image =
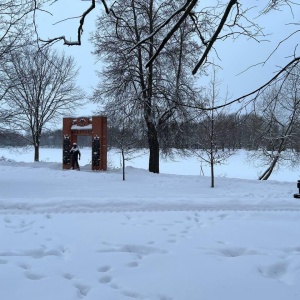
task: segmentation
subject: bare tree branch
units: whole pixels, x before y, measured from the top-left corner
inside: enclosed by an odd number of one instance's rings
[[[146,42],[155,35],[163,28],[171,22],[171,20],[181,12],[184,11],[186,11],[188,6],[190,5],[189,1],[187,1],[183,6],[172,14],[171,14],[169,18],[159,26],[158,26],[156,30],[148,36],[140,41],[131,49],[130,48],[130,52],[141,45],[142,44]],[[170,38],[171,36],[168,39],[168,40],[164,39],[165,42],[163,42],[164,44],[165,45]],[[179,28],[180,24],[177,27],[176,24],[176,28],[174,32]],[[149,61],[147,64],[148,65],[149,65],[153,62]],[[193,6],[197,3],[197,1],[193,1],[196,2]],[[184,16],[187,17],[187,14]],[[191,6],[191,8],[190,11],[192,8]],[[161,51],[160,49],[159,51]]]
[[[210,107],[206,107],[197,105],[183,104],[179,104],[182,106],[186,106],[190,108],[199,109],[205,111],[213,110],[222,108],[228,106],[237,102],[241,102],[241,101],[246,99],[253,95],[260,93],[271,84],[281,77],[279,76],[286,72],[289,72],[289,68],[292,68],[296,66],[300,63],[300,57],[296,57],[286,65],[280,69],[280,71],[268,81],[258,88],[251,92],[243,95],[233,100],[221,105]],[[247,104],[243,105],[246,106]]]
[[[195,5],[197,4],[198,0],[191,0],[191,2],[190,3],[186,2],[189,4],[185,7],[185,12],[172,29],[169,31],[156,51],[149,61],[146,63],[146,67],[149,67],[155,59],[160,53],[170,39],[179,28],[181,25],[186,19],[191,12]]]
[[[230,0],[230,2],[228,4],[217,29],[211,39],[201,58],[195,67],[192,72],[192,74],[196,74],[198,70],[202,65],[207,58],[207,56],[211,49],[213,45],[216,41],[227,19],[234,5],[237,4],[237,0]]]
[[[50,44],[58,41],[63,40],[65,45],[72,46],[77,45],[81,45],[81,36],[83,32],[83,28],[85,20],[88,15],[96,6],[96,0],[91,0],[91,4],[89,8],[85,11],[83,13],[79,21],[79,26],[77,32],[77,40],[75,41],[68,40],[65,36],[62,36],[46,40],[40,39],[40,41],[46,43],[46,44]],[[103,5],[104,5],[107,12],[108,13],[109,11],[106,4],[105,0],[102,0]]]

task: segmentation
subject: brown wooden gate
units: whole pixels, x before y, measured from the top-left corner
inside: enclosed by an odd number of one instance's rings
[[[69,117],[63,118],[63,169],[71,169],[70,152],[73,143],[77,143],[77,137],[80,135],[84,135],[91,136],[92,156],[91,155],[92,166],[92,170],[107,170],[107,117],[101,116],[94,116],[90,117]]]

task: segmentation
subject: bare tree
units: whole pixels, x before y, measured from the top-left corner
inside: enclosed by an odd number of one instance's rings
[[[6,103],[14,114],[11,121],[12,129],[30,132],[31,138],[31,143],[34,147],[34,161],[39,161],[39,149],[42,132],[46,124],[53,122],[62,114],[66,114],[75,109],[76,105],[81,102],[84,96],[80,89],[76,86],[75,81],[77,74],[77,70],[73,58],[64,55],[50,49],[38,50],[32,47],[28,47],[10,55],[10,59],[3,67],[3,72],[6,76],[9,82],[13,83],[8,90],[4,98]]]
[[[42,1],[36,1],[36,7],[33,6],[32,0],[0,0],[0,60],[3,60],[10,53],[19,48],[32,42],[32,39],[30,38],[30,34],[34,28],[29,26],[30,24],[29,20],[34,12],[36,8],[40,7]]]
[[[33,30],[29,20],[32,16],[35,8],[33,4],[32,0],[0,0],[0,64],[4,65],[13,51],[16,51],[27,45],[32,43],[31,37]],[[3,99],[11,85],[0,69],[0,123],[5,126],[10,120],[12,113],[9,108],[9,107],[4,104]],[[40,7],[42,1],[36,2],[36,8]]]
[[[268,15],[275,11],[282,10],[290,10],[289,20],[286,25],[293,25],[295,29],[293,32],[287,31],[287,35],[280,40],[277,46],[266,60],[257,64],[264,64],[279,48],[299,32],[297,28],[299,22],[295,22],[293,12],[297,10],[299,6],[297,2],[290,0],[270,0],[258,4],[259,9],[250,1],[224,0],[207,1],[193,0],[178,0],[176,6],[165,14],[156,27],[148,36],[140,37],[131,51],[151,42],[155,36],[159,35],[164,37],[153,51],[144,64],[150,69],[152,64],[158,57],[164,53],[164,50],[187,20],[192,20],[198,35],[198,40],[200,44],[205,50],[194,49],[193,54],[198,61],[194,64],[193,74],[197,73],[206,65],[211,62],[212,56],[218,55],[221,47],[221,42],[228,38],[239,39],[241,36],[261,42],[267,38],[258,21],[266,19]],[[278,71],[268,80],[252,91],[227,103],[218,106],[230,105],[231,103],[244,101],[246,105],[261,94],[271,83],[281,79],[282,76],[286,76],[286,70],[299,64],[300,58],[298,52],[297,44],[290,46],[289,60],[286,65],[282,65],[278,67]],[[88,18],[90,13],[98,6],[102,6],[107,14],[113,15],[119,19],[119,12],[115,11],[113,7],[109,7],[110,1],[100,0],[99,2],[92,0],[87,2],[88,6],[78,18],[77,38],[74,40],[67,39],[64,35],[50,39],[44,40],[45,43],[52,43],[62,40],[67,45],[81,45],[81,38],[83,31],[86,18]],[[236,57],[231,56],[233,64]],[[127,51],[124,55],[130,56]],[[126,4],[123,4],[123,8],[126,8]],[[194,106],[198,109],[202,107]],[[240,53],[241,57],[245,54]],[[252,13],[256,10],[255,14]]]
[[[267,166],[264,172],[259,177],[260,180],[267,180],[271,175],[274,169],[282,163],[286,163],[291,166],[299,164],[299,153],[294,148],[295,142],[298,138],[297,133],[299,129],[300,105],[300,92],[299,88],[300,82],[300,67],[289,69],[291,70],[288,77],[270,88],[261,96],[260,101],[256,108],[258,114],[264,123],[261,135],[263,142],[262,142],[258,152],[254,154],[257,158],[263,161],[263,164]]]
[[[151,0],[127,0],[125,1],[115,1],[113,6],[115,15],[104,15],[97,21],[97,30],[92,37],[92,41],[95,46],[94,54],[99,58],[103,58],[106,62],[105,66],[100,74],[101,80],[94,98],[103,104],[121,107],[128,105],[131,111],[135,111],[136,115],[144,120],[144,127],[147,133],[149,152],[149,172],[159,173],[160,132],[169,120],[183,119],[185,111],[180,104],[185,103],[194,103],[196,96],[196,90],[193,86],[194,79],[190,76],[189,67],[194,61],[191,51],[196,46],[193,40],[193,28],[187,22],[185,27],[182,27],[160,58],[153,63],[149,69],[145,69],[144,64],[152,55],[160,40],[158,35],[152,38],[150,42],[132,50],[128,56],[128,52],[139,40],[155,31],[163,15],[176,4],[172,1],[155,3]],[[118,112],[123,113],[122,108]],[[126,9],[123,8],[126,3]]]
[[[129,161],[139,156],[139,155],[136,149],[140,147],[141,136],[143,133],[141,130],[141,119],[136,115],[135,111],[131,111],[132,107],[126,105],[126,102],[122,96],[121,97],[125,105],[116,107],[114,104],[105,106],[105,114],[109,119],[114,128],[113,136],[114,142],[114,146],[121,155],[122,177],[124,182],[126,177],[125,171],[126,165],[126,161]],[[119,111],[122,110],[122,113]],[[102,112],[99,113],[102,114]]]
[[[122,120],[120,120],[119,125],[119,133],[116,138],[117,138],[118,144],[118,148],[121,154],[122,160],[122,177],[123,181],[125,181],[126,175],[125,170],[126,166],[126,162],[135,158],[138,157],[136,149],[137,149],[138,141],[136,138],[137,136],[134,131],[138,130],[138,128],[134,122],[134,117],[127,116]]]
[[[191,149],[191,152],[198,157],[203,161],[210,166],[211,184],[212,189],[215,185],[215,167],[217,164],[221,164],[229,158],[234,152],[233,150],[227,149],[222,145],[220,135],[224,134],[226,129],[222,128],[225,124],[220,122],[221,127],[217,125],[218,119],[219,116],[223,117],[223,109],[212,109],[208,111],[203,111],[200,115],[200,120],[199,122],[201,134],[199,133],[197,139],[192,143],[197,145],[196,149]],[[221,82],[217,77],[217,72],[215,68],[213,68],[211,79],[205,96],[205,105],[213,107],[215,106],[217,102],[221,100],[219,87]]]

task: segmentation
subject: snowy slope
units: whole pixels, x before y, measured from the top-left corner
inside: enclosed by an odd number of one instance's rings
[[[256,170],[241,160],[223,167],[216,180],[216,188],[210,188],[210,177],[195,175],[175,175],[188,173],[191,161],[173,162],[175,172],[171,175],[172,162],[162,162],[161,170],[167,170],[162,174],[151,174],[145,170],[147,163],[144,156],[130,162],[131,166],[126,168],[127,178],[123,183],[120,169],[112,169],[107,172],[92,172],[89,165],[83,166],[81,172],[61,170],[61,152],[56,149],[44,149],[44,162],[30,163],[25,153],[12,153],[5,149],[0,149],[0,171],[0,299],[11,300],[68,300],[75,299],[98,300],[144,299],[157,300],[196,300],[201,299],[260,300],[295,300],[300,298],[300,200],[294,199],[293,195],[296,191],[297,172],[286,169],[275,175],[287,180],[258,181],[254,179]],[[112,154],[109,162],[117,168],[119,158]],[[243,173],[244,177],[232,179],[228,174]]]

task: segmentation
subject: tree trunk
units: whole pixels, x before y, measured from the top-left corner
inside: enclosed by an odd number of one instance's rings
[[[212,156],[210,161],[211,173],[211,187],[214,188],[214,161]]]
[[[155,104],[154,106],[152,102],[153,82],[153,64],[151,64],[148,69],[148,97],[146,105],[147,105],[147,125],[148,133],[149,155],[149,172],[159,173],[159,145],[157,128],[156,127],[152,120],[153,118],[153,109],[155,109]],[[151,34],[154,30],[153,23],[153,9],[154,1],[152,0],[149,3],[149,31]],[[149,60],[153,56],[154,50],[154,39],[152,36],[149,41],[150,41],[149,50]]]
[[[286,148],[286,138],[282,138],[280,143],[277,155],[274,158],[270,165],[267,169],[259,178],[259,180],[266,180],[269,178],[273,171],[276,165],[279,160],[282,151],[283,152]],[[285,133],[286,137],[287,136],[291,133],[292,122],[291,122],[289,127]]]
[[[267,180],[269,178],[273,171],[278,161],[279,157],[279,156],[280,155],[276,156],[273,160],[271,164],[267,169],[259,178],[259,180]]]
[[[157,173],[158,175],[159,171],[159,145],[157,129],[156,129],[154,124],[152,123],[148,123],[148,134],[149,152],[150,150],[149,157],[149,172]]]
[[[121,151],[122,155],[122,165],[123,177],[123,181],[125,181],[125,157],[124,150],[123,147]]]
[[[31,135],[33,136],[34,148],[34,161],[37,162],[39,161],[39,153],[40,141],[41,131],[42,130],[38,129]]]
[[[34,148],[34,161],[38,162],[39,160],[39,144],[37,143],[35,143]]]

